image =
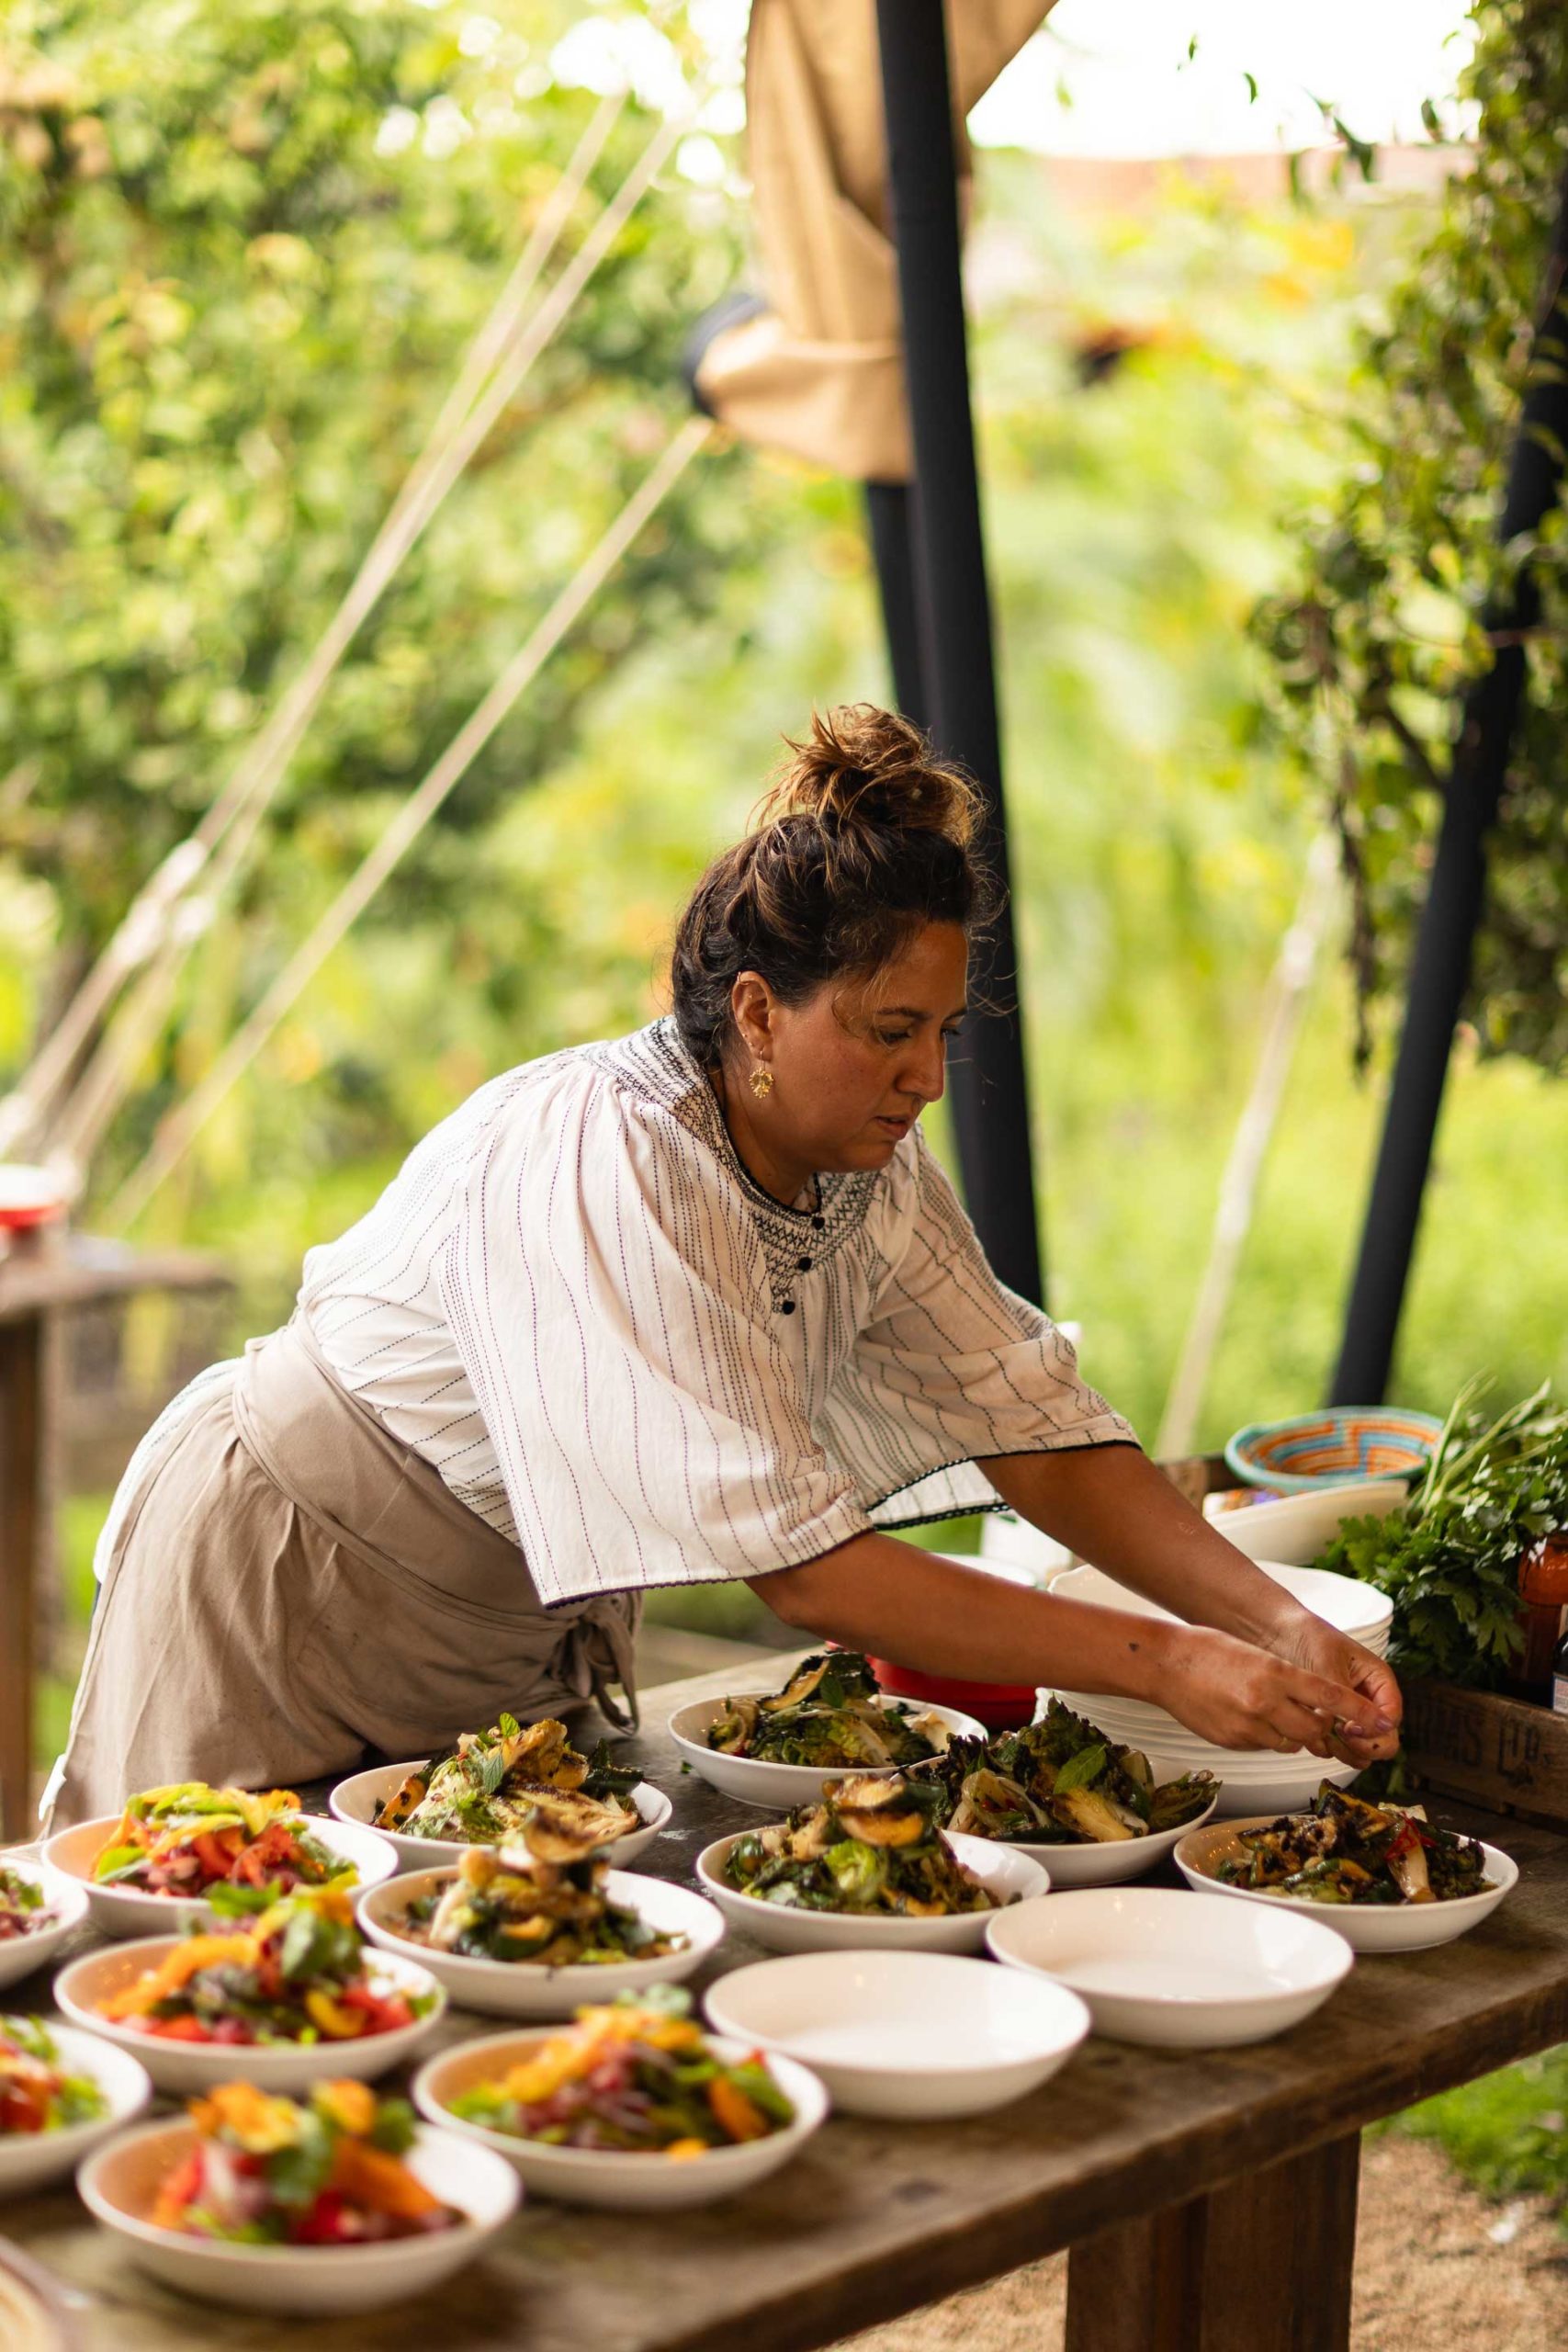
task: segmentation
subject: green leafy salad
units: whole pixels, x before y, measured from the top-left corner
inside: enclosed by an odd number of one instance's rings
[[[1056,1844],[1122,1841],[1183,1826],[1209,1808],[1219,1785],[1212,1774],[1201,1770],[1156,1786],[1147,1758],[1140,1751],[1113,1743],[1091,1723],[1053,1698],[1042,1721],[985,1738],[955,1737],[940,1758],[913,1768],[912,1781],[941,1786],[947,1803],[944,1824],[951,1830],[1002,1841]]]
[[[615,1766],[606,1741],[586,1758],[570,1747],[566,1724],[552,1717],[523,1728],[513,1715],[502,1713],[494,1727],[461,1736],[454,1748],[411,1773],[376,1812],[372,1826],[410,1836],[458,1844],[500,1844],[542,1816],[579,1841],[604,1848],[640,1826],[632,1792],[640,1778],[637,1769]]]
[[[830,1784],[820,1805],[795,1810],[784,1820],[739,1837],[724,1860],[724,1877],[739,1891],[770,1904],[818,1911],[931,1918],[1000,1907],[998,1898],[962,1864],[941,1831],[948,1796],[939,1783],[897,1775],[866,1775]]]
[[[883,1697],[866,1657],[851,1651],[831,1651],[810,1657],[796,1668],[783,1690],[769,1696],[728,1697],[705,1736],[708,1747],[726,1754],[774,1763],[825,1769],[872,1769],[911,1765],[940,1753],[950,1736],[940,1716],[919,1714],[908,1704]]]
[[[59,2050],[46,2025],[35,2016],[0,2015],[0,2137],[47,2132],[101,2119],[108,2110],[108,2102],[101,2087],[88,2076],[64,2071]]]

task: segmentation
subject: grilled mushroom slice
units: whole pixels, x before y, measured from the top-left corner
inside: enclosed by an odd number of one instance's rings
[[[1130,1826],[1120,1807],[1111,1801],[1087,1788],[1078,1788],[1051,1798],[1051,1811],[1061,1825],[1090,1842],[1106,1842],[1131,1839],[1139,1834],[1143,1825]]]
[[[831,1794],[831,1808],[841,1829],[849,1836],[873,1847],[894,1848],[919,1844],[930,1832],[932,1807],[924,1791],[918,1793],[899,1778],[862,1775],[839,1783]]]
[[[407,1776],[391,1795],[385,1800],[374,1815],[372,1826],[379,1828],[395,1830],[400,1828],[423,1800],[429,1791],[426,1773],[413,1772]]]
[[[828,1672],[832,1660],[829,1654],[819,1654],[803,1661],[782,1690],[761,1701],[761,1708],[770,1713],[782,1712],[802,1704],[812,1696]]]
[[[715,1720],[707,1734],[707,1746],[721,1752],[734,1754],[743,1752],[750,1741],[761,1710],[761,1703],[756,1698],[732,1698],[724,1702],[723,1711]]]

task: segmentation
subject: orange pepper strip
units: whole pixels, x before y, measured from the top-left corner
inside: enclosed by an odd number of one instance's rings
[[[400,2218],[416,2219],[438,2208],[441,2200],[423,2186],[400,2160],[357,2139],[344,2138],[337,2144],[329,2185],[355,2204]]]
[[[255,1939],[244,1933],[195,1936],[176,1946],[155,1969],[145,1973],[124,1990],[97,2004],[99,2014],[113,2021],[144,2015],[162,2000],[177,1992],[201,1969],[230,1962],[249,1963],[255,1958]]]

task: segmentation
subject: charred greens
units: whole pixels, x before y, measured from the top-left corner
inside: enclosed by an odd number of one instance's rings
[[[956,1831],[1007,1841],[1032,1843],[1084,1843],[1127,1839],[1181,1826],[1207,1809],[1217,1788],[1213,1775],[1201,1771],[1156,1786],[1148,1760],[1140,1751],[1113,1744],[1089,1721],[1053,1698],[1043,1719],[1025,1727],[981,1738],[955,1737],[940,1758],[913,1769],[916,1782],[936,1784],[944,1792],[944,1825]]]
[[[918,1715],[908,1705],[882,1697],[867,1658],[856,1652],[830,1651],[809,1657],[794,1671],[783,1690],[771,1695],[728,1698],[706,1735],[707,1746],[718,1751],[758,1760],[822,1769],[877,1769],[907,1766],[939,1753],[948,1736],[940,1717]]]
[[[944,1795],[937,1783],[887,1775],[856,1777],[830,1786],[821,1805],[798,1809],[785,1819],[737,1838],[724,1864],[728,1883],[749,1894],[775,1905],[828,1912],[933,1917],[999,1907],[997,1897],[964,1868],[940,1831]]]

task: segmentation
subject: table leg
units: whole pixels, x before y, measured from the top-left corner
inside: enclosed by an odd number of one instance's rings
[[[42,1519],[43,1392],[44,1318],[35,1316],[0,1326],[0,1837],[19,1841],[36,1833],[30,1805],[35,1623]]]
[[[1354,2133],[1256,2172],[1221,2188],[1099,2234],[1071,2249],[1065,2352],[1348,2352],[1360,2138]]]

